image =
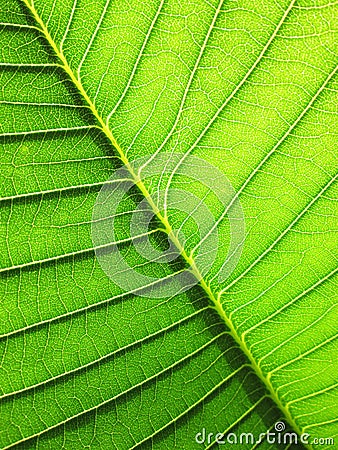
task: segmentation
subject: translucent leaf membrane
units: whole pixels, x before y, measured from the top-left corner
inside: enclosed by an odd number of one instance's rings
[[[1,298],[0,447],[31,449],[133,448],[186,449],[217,447],[218,432],[230,439],[223,448],[259,449],[290,448],[284,433],[298,433],[298,448],[330,448],[337,433],[337,348],[336,339],[337,293],[337,4],[324,1],[260,2],[238,1],[92,1],[6,0],[0,9],[0,135],[1,149],[0,292]],[[104,251],[118,250],[134,272],[151,279],[150,285],[134,286],[131,276],[116,277],[101,264],[93,234],[93,223],[106,220]],[[102,191],[123,166],[131,186],[114,212],[105,211],[106,217],[92,216]],[[195,279],[194,286],[170,292],[168,286],[175,274],[186,271]],[[223,203],[216,180],[226,180],[233,192]],[[217,236],[210,248],[202,247],[201,231],[208,236]],[[170,262],[161,259],[171,244],[178,254]],[[260,434],[279,431],[280,443],[271,442]],[[255,440],[231,443],[250,432]],[[301,434],[308,433],[308,442],[299,443]],[[153,216],[138,215],[144,206]],[[149,248],[157,258],[147,260]],[[109,237],[113,223],[114,241]]]

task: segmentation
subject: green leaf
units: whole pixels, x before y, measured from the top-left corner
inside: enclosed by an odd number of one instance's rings
[[[321,1],[168,1],[3,0],[0,9],[0,27],[1,253],[1,408],[0,447],[57,449],[206,448],[217,446],[216,433],[225,433],[225,448],[255,449],[290,448],[285,432],[278,433],[281,441],[239,442],[241,433],[251,433],[255,439],[286,424],[287,431],[310,435],[298,448],[330,448],[337,433],[337,213],[337,31],[338,3]],[[120,263],[111,265],[109,249],[111,244],[132,270],[119,275]],[[116,177],[121,174],[131,181],[113,211],[118,192]],[[154,260],[147,260],[148,243],[156,250]]]

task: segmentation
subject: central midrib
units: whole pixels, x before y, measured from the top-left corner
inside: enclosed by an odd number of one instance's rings
[[[269,374],[265,375],[256,361],[246,343],[238,333],[236,329],[224,310],[220,301],[219,292],[213,292],[208,284],[203,278],[193,258],[187,254],[184,248],[175,234],[167,218],[163,216],[154,202],[147,188],[139,176],[134,170],[129,160],[113,135],[109,127],[98,112],[94,104],[83,87],[81,82],[74,73],[63,53],[57,46],[50,34],[48,30],[35,9],[27,0],[22,0],[31,12],[47,41],[54,51],[57,57],[62,62],[61,66],[67,74],[87,104],[92,113],[100,125],[100,128],[118,153],[121,160],[131,175],[135,184],[146,200],[154,213],[163,226],[169,238],[176,247],[182,257],[187,263],[191,271],[198,280],[200,285],[203,289],[211,302],[213,309],[215,309],[229,330],[230,334],[241,350],[249,360],[252,369],[265,386],[269,392],[270,396],[281,411],[293,429],[300,435],[302,431],[298,426],[287,407],[281,401],[269,378]],[[304,447],[311,449],[310,445]]]

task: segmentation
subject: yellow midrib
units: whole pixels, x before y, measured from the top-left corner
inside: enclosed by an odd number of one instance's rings
[[[110,129],[98,112],[95,106],[84,89],[80,80],[78,79],[69,65],[63,53],[57,46],[33,5],[27,0],[22,0],[29,9],[34,17],[46,39],[53,49],[56,55],[62,63],[61,65],[85,100],[89,108],[99,123],[102,130],[111,143],[117,151],[122,162],[128,170],[137,186],[142,194],[147,200],[154,213],[163,225],[168,236],[189,266],[192,272],[199,281],[199,283],[207,295],[211,302],[213,307],[225,323],[229,330],[232,337],[249,360],[253,370],[269,391],[271,398],[276,404],[294,430],[300,435],[302,431],[293,418],[287,406],[283,404],[275,390],[270,380],[270,374],[264,375],[260,367],[257,363],[246,343],[239,335],[232,322],[227,315],[220,301],[219,293],[214,293],[207,282],[203,278],[193,258],[187,254],[180,242],[173,232],[172,228],[166,217],[162,215],[153,201],[147,188],[141,179],[135,172],[127,157],[113,135]],[[313,449],[313,445],[305,445],[306,448]]]

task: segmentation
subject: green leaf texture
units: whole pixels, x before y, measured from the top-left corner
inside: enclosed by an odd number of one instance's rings
[[[327,0],[223,0],[0,0],[0,65],[1,215],[0,228],[1,360],[0,447],[32,449],[191,449],[217,447],[215,433],[267,433],[278,420],[286,423],[289,431],[310,434],[308,448],[317,448],[315,438],[335,437],[338,433],[337,412],[337,181],[337,59],[338,3]],[[229,221],[215,198],[186,178],[164,171],[160,181],[193,193],[208,205],[218,225],[220,243],[214,265],[193,288],[170,297],[152,298],[122,288],[103,271],[96,255],[91,233],[92,213],[99,191],[116,169],[140,158],[157,158],[162,154],[194,155],[219,169],[236,190],[245,216],[245,240],[240,260],[229,277],[221,281],[217,278],[229,245]],[[195,261],[188,253],[198,242],[196,227],[187,214],[170,210],[158,213],[157,222],[166,231],[153,230],[153,244],[161,250],[171,229],[184,228],[188,239],[176,263],[144,265],[128,243],[121,245],[126,257],[141,270],[165,279]],[[140,201],[155,189],[156,180],[140,178],[137,188],[128,194],[120,206],[127,222]],[[264,440],[260,443],[227,444],[219,448],[259,449],[290,448]],[[123,219],[117,226],[119,241],[129,241]],[[194,436],[203,429],[214,435],[199,445]],[[323,444],[320,448],[338,448]]]

